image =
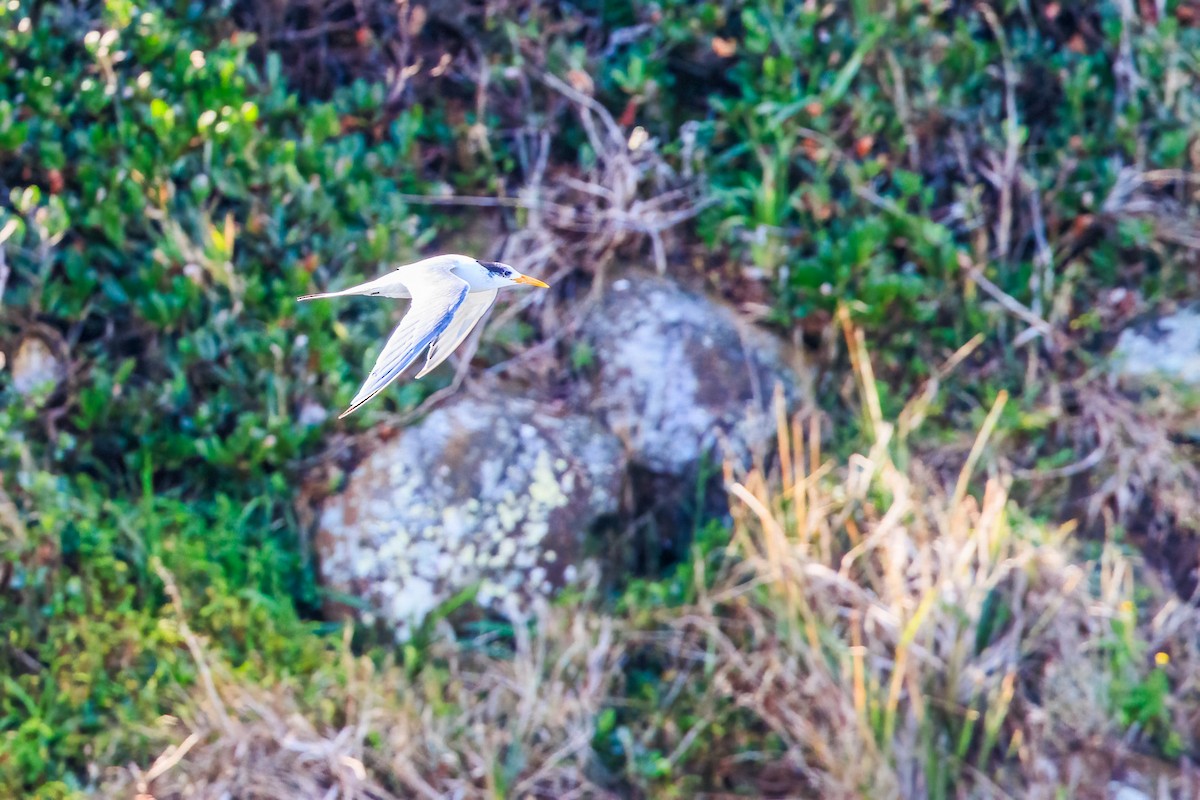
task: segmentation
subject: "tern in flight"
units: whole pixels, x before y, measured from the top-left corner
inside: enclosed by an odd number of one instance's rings
[[[356,295],[405,299],[411,299],[410,309],[391,335],[364,383],[341,418],[351,414],[390,384],[428,347],[428,355],[424,366],[415,377],[421,378],[441,363],[457,348],[494,302],[500,288],[523,285],[549,288],[546,283],[522,274],[510,266],[501,263],[482,261],[463,255],[441,255],[400,267],[377,279],[339,291],[301,296],[298,301]]]

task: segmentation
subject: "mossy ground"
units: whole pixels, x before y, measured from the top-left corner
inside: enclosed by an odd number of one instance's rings
[[[1196,399],[1164,391],[1151,401],[1113,389],[1103,375],[1103,354],[1124,323],[1197,293],[1200,12],[1192,2],[630,2],[303,3],[79,2],[14,1],[0,8],[0,352],[0,782],[0,795],[53,797],[151,790],[155,796],[320,796],[337,786],[348,796],[693,796],[700,791],[789,796],[1076,796],[1121,779],[1186,794],[1181,758],[1197,759],[1197,616],[1136,547],[1197,528],[1195,449],[1175,424]],[[822,411],[783,424],[772,466],[729,474],[734,521],[701,525],[690,559],[608,596],[568,596],[530,622],[452,630],[439,618],[403,648],[379,632],[325,623],[295,503],[297,485],[333,439],[415,407],[448,378],[402,385],[342,424],[318,412],[346,406],[390,317],[384,305],[297,307],[294,296],[375,273],[381,263],[479,238],[480,218],[561,289],[545,307],[496,317],[476,358],[481,369],[553,338],[565,309],[630,260],[704,282],[812,355]],[[59,357],[65,380],[28,396],[13,384],[16,353],[33,336]],[[551,352],[579,368],[587,359],[564,339]]]

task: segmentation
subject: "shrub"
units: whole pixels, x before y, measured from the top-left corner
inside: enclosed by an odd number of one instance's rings
[[[277,658],[303,671],[292,637],[300,625],[294,603],[311,609],[317,600],[296,537],[291,501],[296,464],[316,444],[319,427],[303,411],[347,402],[391,310],[381,305],[296,307],[293,297],[318,286],[376,272],[380,263],[409,256],[430,237],[427,227],[395,196],[422,188],[417,133],[423,123],[421,107],[385,114],[383,87],[356,83],[327,102],[303,102],[283,83],[277,57],[258,69],[247,55],[253,38],[228,29],[219,10],[191,2],[138,4],[114,1],[94,10],[69,4],[8,3],[0,9],[0,219],[10,277],[4,290],[0,340],[16,345],[34,331],[51,330],[64,350],[65,380],[60,388],[22,395],[7,371],[0,376],[0,469],[25,535],[0,539],[4,690],[0,691],[0,793],[23,796],[34,786],[80,786],[92,765],[129,750],[129,730],[171,708],[173,686],[191,681],[178,638],[157,619],[164,594],[147,561],[160,555],[200,605],[204,625],[245,669]],[[409,403],[423,390],[415,384],[399,393]]]

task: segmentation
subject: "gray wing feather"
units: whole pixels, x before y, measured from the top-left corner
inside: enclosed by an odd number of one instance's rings
[[[445,272],[439,272],[427,281],[413,281],[408,285],[413,297],[409,312],[393,332],[364,383],[341,418],[355,411],[393,381],[415,360],[422,350],[431,344],[450,326],[468,294],[469,287],[465,281]]]
[[[419,379],[430,372],[444,361],[462,342],[492,305],[499,290],[472,293],[467,297],[449,325],[437,338],[430,347],[425,365],[414,377]]]

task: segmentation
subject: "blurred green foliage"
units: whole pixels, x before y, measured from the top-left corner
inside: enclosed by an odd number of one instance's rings
[[[276,56],[257,69],[247,56],[253,38],[227,29],[221,9],[198,3],[137,4],[112,1],[86,9],[69,4],[9,3],[0,9],[0,228],[13,221],[5,248],[12,274],[3,298],[4,336],[15,343],[34,324],[59,331],[70,354],[68,385],[52,395],[20,396],[9,380],[0,381],[0,457],[6,493],[18,498],[27,522],[24,536],[0,539],[0,556],[12,574],[0,593],[3,644],[0,648],[0,795],[86,784],[88,764],[129,746],[130,732],[169,708],[172,687],[191,680],[186,651],[158,619],[165,597],[146,560],[156,554],[176,574],[205,629],[240,664],[272,664],[272,674],[306,669],[302,649],[323,648],[322,639],[301,637],[296,607],[312,609],[318,598],[300,555],[292,509],[296,459],[314,449],[320,422],[298,422],[305,402],[321,408],[347,402],[370,352],[365,345],[386,329],[389,310],[382,305],[297,307],[293,297],[330,281],[375,273],[380,263],[413,254],[430,233],[395,195],[421,189],[416,138],[423,119],[420,106],[385,116],[383,87],[355,84],[328,102],[304,102],[284,82]],[[418,399],[420,385],[398,392],[403,402]]]
[[[11,151],[5,172],[17,228],[7,247],[15,275],[5,297],[10,316],[21,313],[55,325],[69,334],[78,396],[67,408],[69,428],[89,435],[59,435],[53,444],[57,461],[74,469],[139,475],[148,462],[158,475],[186,472],[189,485],[229,484],[232,477],[285,488],[284,471],[313,430],[293,424],[297,409],[306,398],[342,402],[367,355],[357,347],[368,337],[332,322],[334,309],[315,305],[298,321],[294,297],[337,273],[371,274],[381,261],[404,257],[423,241],[423,227],[395,195],[421,186],[413,165],[420,107],[387,121],[377,139],[357,128],[364,119],[380,121],[383,87],[353,86],[329,103],[303,103],[283,84],[278,59],[270,58],[262,75],[247,62],[248,35],[221,36],[220,16],[193,2],[143,10],[127,3],[107,3],[99,20],[80,19],[66,7],[47,6],[35,25],[7,24],[0,78],[6,108],[21,108],[4,134]],[[356,324],[378,332],[387,309],[365,305]],[[30,19],[10,8],[4,12],[9,21]]]
[[[1065,300],[1088,308],[1100,287],[1135,283],[1153,295],[1194,290],[1194,256],[1164,235],[1157,214],[1174,214],[1173,203],[1125,210],[1114,194],[1124,170],[1194,170],[1200,163],[1190,136],[1200,118],[1200,97],[1185,88],[1200,78],[1193,54],[1200,45],[1200,28],[1182,25],[1173,8],[1157,20],[1123,12],[1120,3],[1062,4],[991,3],[979,10],[962,3],[893,3],[679,2],[645,5],[662,11],[652,33],[624,51],[625,64],[611,71],[610,91],[641,103],[639,121],[671,140],[684,120],[695,119],[690,152],[717,201],[704,216],[699,229],[709,244],[763,270],[778,287],[779,315],[787,322],[847,300],[858,317],[893,332],[901,349],[912,345],[915,329],[948,347],[986,325],[976,306],[964,303],[963,253],[1009,293],[1034,307],[1050,307],[1064,287],[1030,284],[1039,258],[1064,259],[1054,267],[1067,277]],[[1001,176],[1010,173],[1020,190],[1008,201],[979,164]],[[707,105],[706,116],[672,99],[689,95]],[[1168,196],[1186,197],[1186,180],[1175,175]]]
[[[398,198],[448,181],[459,191],[498,192],[524,178],[521,148],[501,130],[556,125],[556,158],[569,166],[590,158],[576,124],[550,118],[524,78],[531,65],[588,71],[600,99],[627,123],[646,126],[681,172],[693,172],[713,202],[696,223],[697,250],[765,277],[778,321],[785,326],[848,301],[856,317],[888,336],[886,353],[921,374],[928,347],[958,346],[970,334],[1004,324],[963,276],[963,263],[979,264],[1001,288],[1035,309],[1065,308],[1078,331],[1101,325],[1090,309],[1101,289],[1134,281],[1150,297],[1195,289],[1194,259],[1171,238],[1162,213],[1180,213],[1178,181],[1164,179],[1134,212],[1120,205],[1122,170],[1195,170],[1200,28],[1183,26],[1172,2],[1160,20],[1124,18],[1119,3],[1075,4],[1071,22],[1048,14],[1049,4],[925,2],[819,4],[776,1],[578,3],[588,23],[562,27],[556,8],[487,15],[474,33],[484,45],[492,100],[463,112],[463,87],[419,93],[398,110],[379,81],[349,80],[321,98],[289,83],[287,66],[229,21],[236,4],[172,0],[59,3],[18,0],[0,5],[0,230],[11,275],[1,299],[0,342],[10,348],[31,330],[53,330],[69,355],[66,385],[49,394],[22,395],[0,371],[0,487],[19,509],[22,527],[0,533],[0,796],[62,796],[96,784],[95,765],[150,758],[145,729],[194,679],[192,662],[164,611],[168,596],[149,564],[157,556],[178,581],[196,626],[247,676],[270,685],[333,663],[331,636],[313,617],[320,600],[304,557],[293,507],[301,462],[317,452],[325,428],[320,410],[346,406],[393,311],[381,303],[295,305],[294,296],[376,273],[382,263],[412,257],[457,220],[415,211]],[[666,786],[672,769],[659,751],[632,743],[628,713],[608,710],[598,720],[595,746],[612,770],[634,784]],[[1157,671],[1119,697],[1124,723],[1144,726],[1167,749],[1176,748],[1159,709],[1166,687]],[[690,568],[632,586],[619,606],[634,621],[692,595]],[[630,669],[630,707],[662,725],[661,676],[651,662]],[[429,388],[414,382],[397,387],[347,423],[367,426],[385,403],[416,404]],[[431,168],[431,155],[458,151],[478,124],[492,133],[486,154]],[[977,164],[999,175],[1009,169],[1025,189],[1008,200]],[[1033,280],[1047,252],[1055,260],[1056,286]],[[641,26],[606,49],[589,46],[580,28],[603,40]]]

